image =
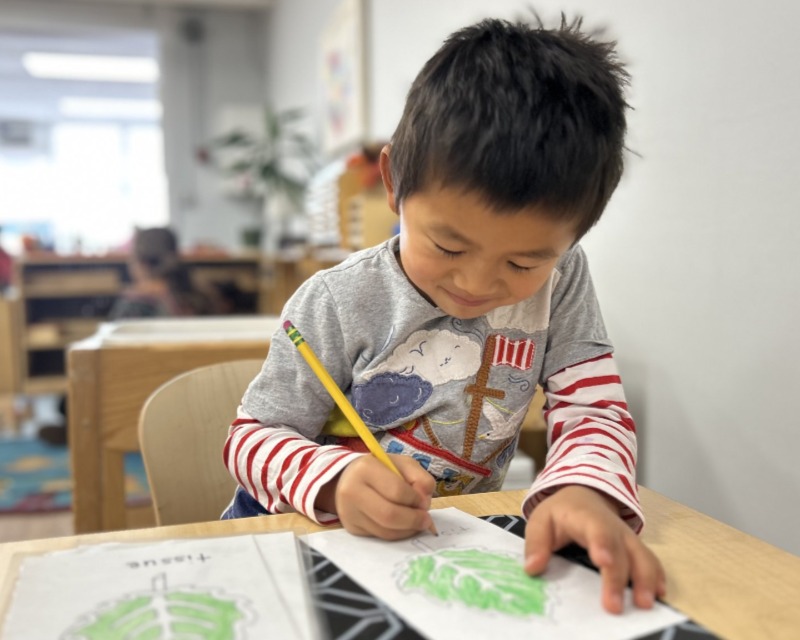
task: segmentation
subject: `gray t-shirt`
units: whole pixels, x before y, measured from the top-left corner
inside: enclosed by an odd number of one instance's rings
[[[548,280],[536,295],[515,305],[501,307],[476,319],[460,320],[447,315],[427,301],[408,280],[397,261],[399,239],[395,237],[378,246],[355,253],[339,265],[314,275],[297,290],[285,307],[281,318],[294,324],[387,452],[414,456],[436,479],[436,496],[499,490],[516,447],[520,428],[538,383],[545,384],[548,377],[564,368],[611,352],[583,251],[576,245],[562,257]],[[341,444],[360,451],[359,439],[327,434],[322,430],[335,404],[283,330],[275,332],[264,368],[247,389],[241,409],[266,426],[287,426],[319,444]]]

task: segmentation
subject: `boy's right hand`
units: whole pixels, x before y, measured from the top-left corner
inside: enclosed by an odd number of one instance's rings
[[[430,528],[433,520],[428,512],[435,484],[433,477],[415,460],[407,456],[391,455],[392,460],[403,477],[398,476],[372,455],[364,455],[350,463],[331,485],[335,483],[335,511],[346,530],[355,535],[372,536],[388,540],[397,540],[407,538],[419,532]],[[331,488],[326,486],[321,492]]]

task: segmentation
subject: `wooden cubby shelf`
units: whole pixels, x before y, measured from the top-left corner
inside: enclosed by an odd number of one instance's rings
[[[90,256],[25,255],[16,265],[16,280],[19,289],[20,325],[18,345],[18,358],[21,377],[18,391],[28,394],[49,393],[63,393],[66,389],[65,366],[65,350],[72,343],[95,334],[100,323],[106,321],[117,298],[130,281],[127,258],[123,256],[91,257]],[[197,286],[216,287],[229,302],[228,314],[255,314],[260,312],[259,297],[262,266],[259,257],[192,255],[183,257]]]

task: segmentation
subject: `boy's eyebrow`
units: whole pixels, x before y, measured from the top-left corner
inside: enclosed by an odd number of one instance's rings
[[[527,258],[546,260],[558,257],[557,253],[551,246],[539,249],[535,249],[528,251],[519,251],[511,255]],[[433,229],[439,233],[452,239],[468,246],[472,246],[475,244],[460,233],[458,230],[446,225],[434,225]]]

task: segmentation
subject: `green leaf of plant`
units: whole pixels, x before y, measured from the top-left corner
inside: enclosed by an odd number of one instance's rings
[[[234,131],[228,134],[220,136],[213,141],[214,145],[218,147],[241,147],[252,146],[255,142],[251,135],[238,131]]]
[[[305,117],[306,113],[305,112],[306,110],[302,108],[290,108],[285,110],[278,113],[277,116],[281,123],[286,124],[291,122],[295,122]]]
[[[244,155],[225,169],[228,174],[250,176],[258,187],[252,191],[256,194],[282,193],[299,205],[309,178],[318,167],[316,149],[311,139],[296,126],[305,115],[305,109],[299,108],[276,111],[269,107],[264,110],[264,133],[257,137],[235,130],[214,140],[215,148],[241,148]]]
[[[406,565],[400,586],[403,590],[420,592],[435,599],[447,602],[460,602],[468,607],[516,616],[544,615],[547,596],[546,583],[542,578],[532,577],[525,573],[519,560],[502,554],[475,549],[453,549],[440,551],[412,558]]]
[[[227,171],[233,174],[238,174],[247,173],[253,170],[253,162],[249,160],[240,160],[230,165],[227,169]]]
[[[281,175],[278,172],[276,167],[272,164],[263,164],[260,168],[260,174],[263,181],[267,184],[269,184]]]

